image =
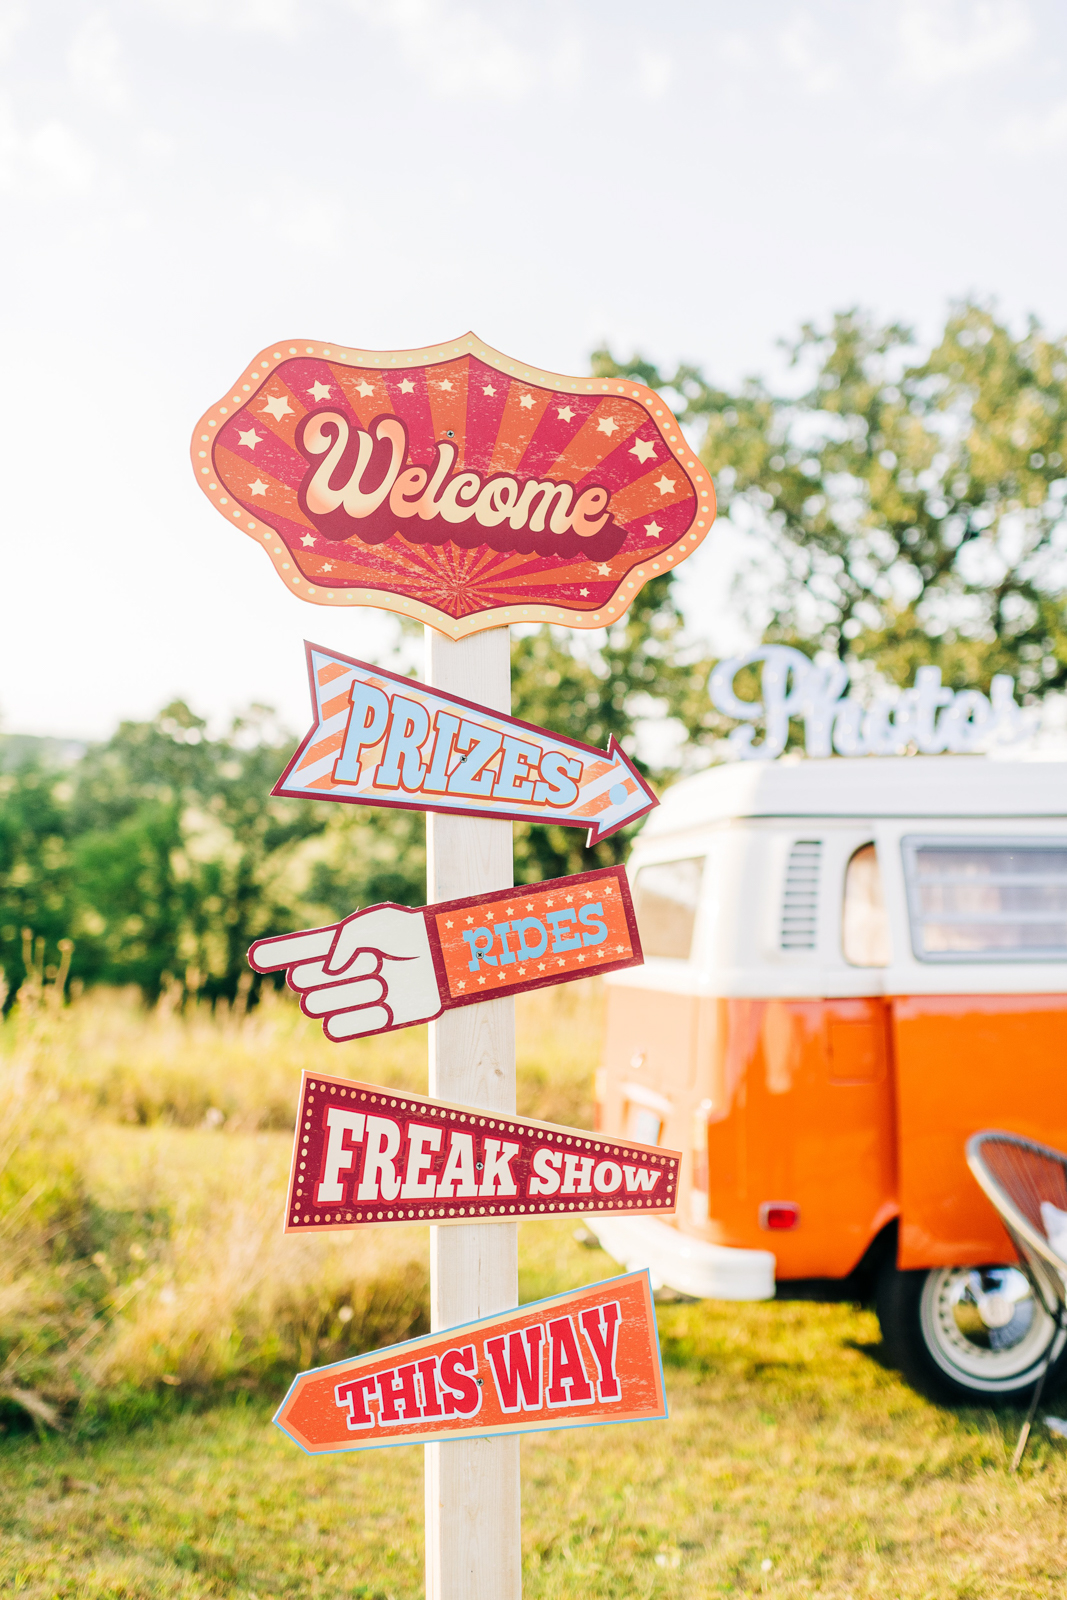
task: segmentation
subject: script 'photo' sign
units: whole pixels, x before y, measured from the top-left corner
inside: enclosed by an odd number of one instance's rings
[[[387,902],[358,912],[338,923],[255,941],[247,959],[256,972],[284,971],[307,1016],[323,1020],[324,1033],[335,1042],[431,1021],[448,1009],[644,963],[625,868],[618,866],[413,909]]]
[[[299,1375],[275,1416],[275,1424],[309,1454],[379,1448],[438,1439],[457,1439],[668,1417],[652,1297],[648,1272],[641,1270]]]
[[[593,1211],[675,1213],[681,1153],[515,1116],[503,1117],[477,1109],[307,1071],[303,1073],[284,1231],[298,1233],[333,1231],[368,1224],[424,1221],[442,1224]]]
[[[311,604],[378,606],[430,624],[455,639],[483,629],[530,621],[600,629],[618,620],[646,582],[677,567],[706,538],[716,514],[713,483],[660,395],[633,380],[563,377],[511,359],[471,334],[423,350],[372,352],[313,341],[283,341],[262,350],[196,426],[190,452],[199,487],[229,524],[263,547],[289,591]]]
[[[309,643],[306,650],[315,722],[273,789],[274,796],[320,799],[514,820],[525,820],[586,828],[590,847],[657,806],[659,800],[612,736],[606,753],[389,671]]]

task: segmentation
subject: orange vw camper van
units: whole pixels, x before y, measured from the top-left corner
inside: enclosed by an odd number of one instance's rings
[[[609,977],[607,1043],[597,1086],[599,1127],[687,1152],[678,1213],[673,1225],[647,1218],[592,1221],[604,1247],[625,1264],[648,1266],[659,1283],[701,1297],[875,1298],[887,1342],[906,1371],[960,1397],[1010,1398],[1029,1388],[1056,1332],[1017,1266],[1009,1240],[965,1165],[964,1146],[971,1133],[993,1125],[1067,1148],[1067,763],[921,756],[745,763],[712,769],[672,787],[637,839],[629,867],[646,960],[644,966]]]

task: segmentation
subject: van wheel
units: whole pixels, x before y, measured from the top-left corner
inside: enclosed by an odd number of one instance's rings
[[[876,1309],[889,1356],[915,1386],[954,1402],[1017,1403],[1028,1399],[1054,1341],[1054,1352],[1044,1392],[1050,1393],[1065,1364],[1066,1329],[1057,1330],[1055,1323],[1034,1296],[1027,1278],[1016,1267],[999,1265],[976,1268],[943,1268],[920,1272],[885,1268],[877,1284]]]

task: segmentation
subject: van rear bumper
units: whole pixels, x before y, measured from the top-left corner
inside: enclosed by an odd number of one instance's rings
[[[606,1253],[629,1270],[648,1268],[654,1288],[667,1287],[690,1297],[742,1301],[774,1299],[776,1257],[769,1251],[725,1247],[687,1236],[653,1217],[609,1217],[594,1215],[583,1219]]]

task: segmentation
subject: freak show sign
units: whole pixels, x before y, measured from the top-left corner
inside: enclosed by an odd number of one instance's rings
[[[636,382],[559,376],[510,359],[471,334],[426,350],[370,352],[310,341],[281,342],[262,351],[194,430],[191,455],[198,484],[224,517],[266,551],[290,593],[318,605],[376,605],[430,624],[453,638],[515,622],[549,622],[598,629],[619,619],[644,584],[690,556],[711,528],[715,512],[713,484],[660,395]]]
[[[306,654],[315,722],[271,792],[275,795],[586,827],[589,848],[647,813],[659,800],[612,736],[606,753],[400,675],[308,642]]]
[[[506,1116],[378,1086],[303,1072],[285,1223],[286,1233],[328,1232],[371,1224],[422,1221],[443,1224],[589,1212],[674,1214],[682,1154],[516,1116]]]
[[[413,1443],[667,1418],[667,1411],[649,1274],[641,1270],[299,1375],[275,1416],[275,1424],[309,1454],[371,1449]]]
[[[642,964],[643,959],[634,909],[625,870],[616,866],[566,877],[412,909],[388,902],[357,912],[338,923],[255,941],[247,955],[256,972],[283,971],[306,1016],[323,1019],[324,1033],[335,1042],[427,1022],[457,1007]]]

